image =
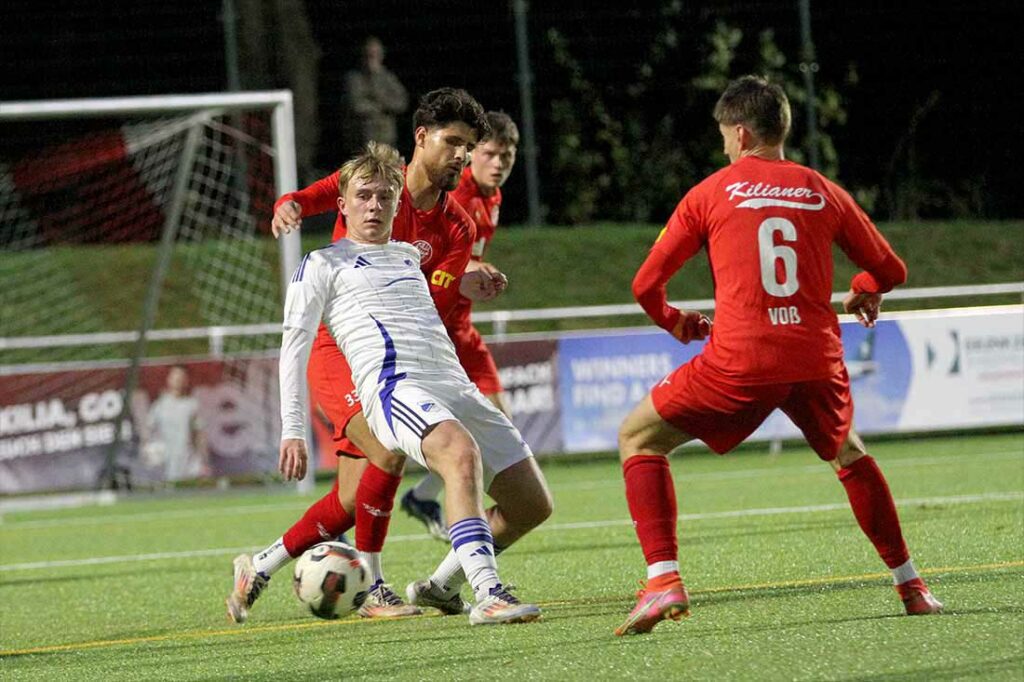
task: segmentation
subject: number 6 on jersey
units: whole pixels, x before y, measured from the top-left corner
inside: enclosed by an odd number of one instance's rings
[[[783,245],[774,245],[774,234],[780,232],[784,241],[793,243],[798,239],[795,225],[789,220],[777,217],[764,220],[758,228],[758,239],[762,285],[769,295],[777,297],[787,297],[796,293],[799,288],[797,273],[797,254],[793,248]],[[777,281],[776,262],[782,260],[784,272],[782,281]]]

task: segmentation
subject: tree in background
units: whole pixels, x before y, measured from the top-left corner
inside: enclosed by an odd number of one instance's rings
[[[707,32],[698,60],[687,57],[683,30],[681,4],[667,1],[661,9],[660,27],[626,87],[601,87],[587,74],[562,32],[550,28],[546,36],[566,94],[550,102],[554,136],[552,162],[553,184],[558,187],[559,201],[550,208],[553,222],[573,224],[598,220],[662,222],[686,190],[725,161],[721,151],[721,141],[709,117],[714,103],[728,81],[744,73],[760,73],[783,85],[794,106],[794,131],[787,151],[794,160],[804,162],[808,141],[801,122],[807,95],[796,63],[788,60],[769,27],[746,41],[742,30],[717,21]],[[818,144],[823,173],[835,178],[838,172],[839,160],[829,131],[847,121],[842,99],[834,87],[819,82],[816,95],[819,121]],[[847,84],[855,83],[855,70],[848,70]]]

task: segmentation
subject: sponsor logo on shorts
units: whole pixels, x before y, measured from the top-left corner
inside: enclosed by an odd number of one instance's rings
[[[433,408],[435,404],[432,402],[425,402],[420,404],[420,407],[423,411],[428,412]]]

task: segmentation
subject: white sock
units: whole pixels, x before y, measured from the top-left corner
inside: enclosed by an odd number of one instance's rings
[[[478,600],[485,598],[491,589],[500,583],[498,576],[492,536],[490,528],[485,519],[477,517],[469,517],[456,522],[448,529],[454,552],[458,558],[467,579],[473,589]]]
[[[442,590],[447,597],[459,591],[465,582],[465,574],[462,569],[462,565],[455,550],[451,549],[430,577],[430,581],[438,588]]]
[[[282,536],[265,549],[253,556],[253,562],[255,570],[267,577],[269,577],[281,568],[289,563],[292,559],[284,545]]]
[[[427,474],[412,490],[413,497],[421,501],[436,501],[443,489],[443,480],[437,475],[429,471]]]
[[[370,570],[372,578],[371,584],[375,584],[378,582],[384,582],[381,561],[381,552],[369,552],[359,551],[360,556],[365,560]]]
[[[459,592],[466,581],[465,574],[456,552],[452,549],[429,577],[432,584],[443,591],[447,597]],[[503,552],[504,548],[494,545],[495,558]]]
[[[678,561],[662,561],[648,565],[647,570],[647,579],[651,580],[661,575],[679,571],[679,565]]]
[[[912,560],[908,559],[905,563],[891,570],[893,575],[894,584],[897,585],[919,577],[919,576],[913,564]]]

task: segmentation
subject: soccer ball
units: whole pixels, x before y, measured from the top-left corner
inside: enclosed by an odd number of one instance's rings
[[[293,588],[298,599],[308,606],[313,615],[326,619],[338,618],[358,609],[365,601],[370,584],[371,576],[367,565],[354,548],[341,542],[327,542],[316,545],[304,553],[295,564],[293,582]]]

